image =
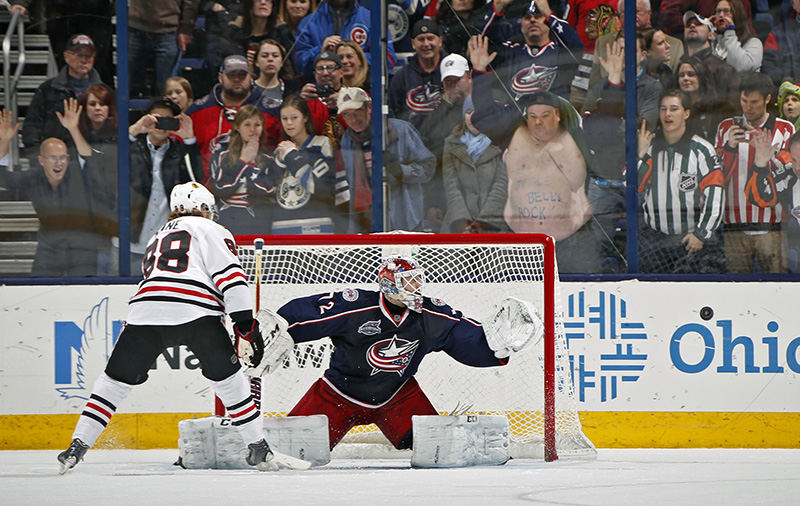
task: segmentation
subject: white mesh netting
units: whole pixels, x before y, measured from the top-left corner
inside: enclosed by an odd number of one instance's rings
[[[381,258],[396,253],[413,255],[425,270],[424,295],[441,299],[470,317],[483,321],[493,313],[495,304],[509,295],[530,301],[541,311],[544,306],[544,250],[541,244],[381,244],[381,240],[399,241],[398,236],[370,235],[371,244],[325,245],[265,245],[262,253],[261,306],[276,309],[292,298],[348,288],[377,289],[377,273]],[[438,411],[443,414],[467,408],[466,413],[504,414],[508,417],[512,435],[512,456],[538,458],[542,456],[544,425],[543,340],[512,356],[508,366],[491,368],[472,368],[456,362],[444,353],[432,353],[425,357],[416,376],[422,388]],[[327,368],[332,345],[327,338],[310,344],[297,345],[281,369],[263,379],[263,410],[267,416],[284,416]],[[595,453],[592,443],[583,435],[574,397],[562,320],[557,306],[555,331],[556,365],[555,381],[556,445],[559,457],[592,457]],[[386,441],[374,425],[354,427],[339,447],[349,443],[378,443]],[[238,237],[240,261],[254,283],[254,248]],[[425,241],[425,236],[402,235],[404,241]]]

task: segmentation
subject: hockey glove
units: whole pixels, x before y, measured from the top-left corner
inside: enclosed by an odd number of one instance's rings
[[[260,330],[258,321],[254,319],[250,319],[235,323],[234,324],[235,344],[237,353],[246,366],[255,367],[261,362],[264,351],[264,341]]]
[[[531,303],[512,297],[507,297],[499,306],[495,314],[483,325],[487,343],[494,352],[496,357],[501,359],[506,358],[513,352],[518,352],[531,343],[536,343],[542,338],[544,327],[536,309]]]
[[[259,322],[263,332],[265,343],[265,348],[260,375],[272,373],[282,365],[285,359],[293,348],[294,343],[288,332],[288,324],[285,319],[275,312],[269,309],[264,308],[257,313],[256,317]]]

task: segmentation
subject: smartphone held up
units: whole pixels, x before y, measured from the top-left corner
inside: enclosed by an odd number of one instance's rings
[[[158,117],[155,125],[157,129],[175,131],[179,129],[180,125],[179,118],[173,117]]]

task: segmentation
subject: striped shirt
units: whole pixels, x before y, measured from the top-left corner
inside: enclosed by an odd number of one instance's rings
[[[786,221],[787,207],[779,202],[770,206],[753,205],[752,185],[748,185],[754,174],[755,148],[747,142],[740,142],[735,150],[731,150],[727,145],[730,129],[733,124],[733,117],[722,121],[717,129],[716,146],[722,160],[722,165],[727,191],[726,206],[724,220],[726,224],[753,224],[776,223]],[[760,128],[768,129],[773,132],[772,144],[775,149],[775,154],[766,167],[776,176],[781,176],[786,172],[789,159],[787,150],[788,141],[794,132],[794,126],[789,122],[770,115],[767,120]]]
[[[643,213],[645,222],[653,229],[669,235],[683,235],[692,233],[704,241],[709,239],[722,222],[724,199],[723,176],[718,156],[710,143],[699,136],[686,133],[677,143],[669,145],[661,135],[656,138],[639,166],[639,192],[643,194]]]
[[[233,237],[227,229],[208,219],[196,216],[187,216],[168,221],[153,237],[148,244],[143,263],[144,280],[140,282],[136,293],[129,302],[128,323],[138,325],[177,325],[189,322],[205,316],[217,316],[244,310],[252,311],[253,303],[248,283],[239,261]]]

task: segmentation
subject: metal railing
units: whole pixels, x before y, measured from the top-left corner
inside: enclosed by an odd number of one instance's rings
[[[11,111],[16,120],[18,116],[16,91],[25,65],[25,48],[24,37],[25,31],[23,18],[19,11],[16,10],[11,13],[11,19],[2,42],[3,60],[3,69],[4,103],[5,109]],[[12,78],[11,74],[11,40],[16,27],[18,39],[18,45],[16,69]],[[19,158],[19,151],[18,140],[15,135],[11,142],[9,153],[10,159],[9,167],[17,165]]]

